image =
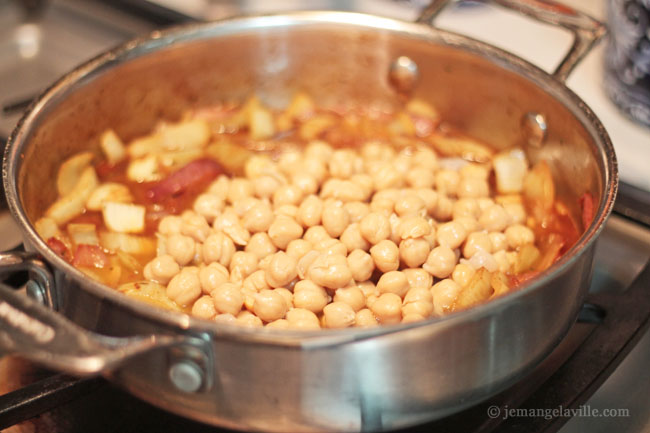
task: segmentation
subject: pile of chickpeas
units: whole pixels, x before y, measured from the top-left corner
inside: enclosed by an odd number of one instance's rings
[[[520,201],[497,202],[489,184],[490,165],[443,160],[425,143],[398,149],[382,142],[370,142],[357,148],[334,148],[323,141],[313,141],[302,147],[288,147],[275,157],[260,153],[249,158],[242,177],[219,176],[195,201],[192,210],[162,219],[157,232],[158,255],[144,267],[144,278],[166,286],[166,296],[198,317],[256,327],[303,329],[362,327],[417,321],[451,311],[458,293],[482,266],[491,272],[509,272],[516,258],[516,252],[522,245],[535,242],[533,231],[525,225],[526,213]]]

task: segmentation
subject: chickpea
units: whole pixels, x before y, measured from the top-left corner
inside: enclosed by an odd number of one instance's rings
[[[510,218],[510,224],[523,224],[526,219],[526,213],[524,208],[521,203],[507,203],[503,205],[506,212]]]
[[[305,309],[317,314],[321,312],[328,303],[328,296],[325,289],[317,285],[310,280],[301,280],[294,286],[293,303],[295,307]]]
[[[417,316],[424,318],[429,317],[432,313],[434,309],[433,302],[431,301],[417,300],[419,301],[404,302],[402,309],[402,316],[405,318],[412,315]],[[428,289],[421,289],[426,290],[430,297],[432,297]]]
[[[377,290],[381,293],[393,293],[397,295],[402,299],[409,289],[408,279],[404,273],[399,271],[391,271],[383,274],[377,283]]]
[[[505,273],[509,272],[511,267],[511,263],[508,257],[508,253],[503,249],[494,253],[493,256],[497,264],[499,272]]]
[[[269,285],[270,286],[275,288],[284,286],[297,277],[297,262],[295,258],[282,251],[281,251],[274,254],[272,259],[266,271],[266,280]]]
[[[403,182],[402,174],[394,167],[392,162],[385,162],[377,164],[377,167],[371,175],[376,189],[379,190],[390,188],[398,188],[402,186]]]
[[[509,216],[503,206],[497,204],[493,204],[484,211],[482,213],[478,221],[479,223],[485,230],[499,232],[503,231],[508,225],[510,221]]]
[[[375,198],[374,196],[369,206],[371,212],[379,213],[383,215],[389,215],[393,212],[395,202],[387,198]]]
[[[452,218],[453,204],[452,200],[448,197],[444,195],[439,195],[437,205],[435,209],[432,214],[435,219],[439,221],[447,221]]]
[[[252,292],[258,292],[264,289],[271,289],[266,280],[266,271],[261,269],[254,272],[244,279],[242,285],[242,289],[246,289]]]
[[[191,267],[185,268],[171,279],[167,287],[166,292],[167,296],[177,304],[182,307],[187,307],[193,304],[201,295],[201,285],[199,279],[198,272],[193,272],[195,271]]]
[[[229,185],[227,198],[228,202],[233,203],[245,197],[253,196],[254,191],[252,182],[248,179],[244,178],[236,177],[231,179]]]
[[[283,296],[275,291],[266,289],[260,291],[255,297],[254,305],[253,306],[255,315],[265,322],[270,322],[284,317],[288,309],[286,302]]]
[[[452,215],[453,219],[457,219],[463,217],[478,218],[481,213],[479,207],[478,200],[474,198],[459,198],[453,205]]]
[[[321,216],[323,212],[323,203],[321,199],[314,195],[310,195],[304,199],[300,205],[296,217],[297,222],[301,224],[303,227],[307,228],[319,225],[321,222]]]
[[[496,253],[497,252],[506,249],[508,245],[507,238],[505,234],[500,232],[491,232],[488,234],[492,247],[492,251]]]
[[[294,185],[283,185],[276,190],[273,195],[273,203],[276,208],[283,205],[297,205],[301,201],[303,193],[301,189]]]
[[[348,304],[356,312],[365,307],[365,303],[366,299],[362,291],[355,285],[354,285],[343,288],[336,289],[333,299],[334,302],[342,302]]]
[[[241,281],[248,276],[257,270],[258,270],[258,257],[253,253],[242,251],[235,252],[229,265],[231,276],[234,274],[238,275],[237,281]]]
[[[368,306],[378,321],[383,324],[395,324],[401,322],[401,313],[402,301],[401,297],[393,293],[384,293],[378,297],[376,301]]]
[[[222,323],[236,324],[237,322],[236,317],[231,314],[227,313],[223,313],[221,314],[216,314],[216,315],[213,319],[215,322]]]
[[[284,184],[283,179],[277,177],[272,175],[264,175],[259,177],[258,177],[253,180],[253,187],[255,195],[260,198],[265,199],[270,199],[279,188]]]
[[[211,223],[220,213],[223,209],[225,205],[224,200],[220,197],[214,194],[205,193],[198,196],[194,203],[193,208],[196,213],[202,215],[207,221]]]
[[[293,308],[286,313],[286,319],[289,325],[289,328],[295,329],[310,330],[320,329],[320,323],[318,317],[311,311],[306,309],[298,308]]]
[[[330,160],[329,161],[329,167],[330,175],[335,178],[348,179],[355,173],[355,155],[353,151],[346,149],[334,151]]]
[[[355,321],[355,312],[351,306],[343,302],[332,302],[323,308],[323,318],[324,326],[328,328],[344,328],[352,326]]]
[[[167,252],[171,255],[178,264],[182,266],[189,264],[195,256],[195,240],[191,237],[180,234],[172,234],[167,238],[166,245]]]
[[[293,308],[293,294],[289,289],[282,287],[278,288],[275,288],[274,291],[282,296],[287,307],[289,309]]]
[[[299,171],[291,174],[291,180],[293,184],[301,190],[303,195],[315,194],[319,188],[319,183],[315,177],[305,171]]]
[[[464,227],[467,233],[470,233],[475,232],[481,230],[481,226],[480,225],[476,219],[472,217],[461,217],[454,220],[454,221],[458,223]]]
[[[321,286],[333,289],[344,287],[350,282],[352,276],[345,256],[337,254],[321,254],[311,265],[308,270],[309,278],[315,283]]]
[[[350,180],[353,184],[349,186],[358,185],[362,191],[362,195],[358,201],[358,202],[362,202],[367,200],[370,196],[374,190],[374,186],[372,178],[370,175],[362,173],[353,175]],[[348,186],[348,184],[346,183],[343,185]]]
[[[366,239],[361,235],[360,227],[358,223],[353,223],[348,226],[343,232],[340,237],[341,242],[346,246],[348,252],[357,249],[363,250],[367,251],[370,247],[370,245]]]
[[[342,180],[333,178],[326,181],[323,186],[320,194],[322,198],[328,198],[338,200],[345,202],[361,201],[367,199],[368,193],[363,187],[363,186],[350,180]]]
[[[377,290],[375,284],[370,280],[366,280],[368,281],[357,282],[356,284],[362,292],[366,298],[367,298],[372,295],[379,295],[379,291]]]
[[[367,308],[364,308],[356,312],[355,319],[355,326],[360,327],[370,327],[377,326],[378,324],[377,320],[371,310]]]
[[[374,262],[370,254],[360,249],[356,249],[351,251],[347,258],[348,264],[352,277],[356,281],[366,281],[371,277],[375,267]]]
[[[224,202],[226,199],[228,194],[230,182],[230,178],[225,175],[220,175],[217,179],[210,184],[206,192],[215,195],[222,199]]]
[[[149,280],[155,281],[165,286],[174,276],[180,272],[180,267],[172,255],[166,254],[155,258],[144,267],[144,277]]]
[[[293,147],[291,148],[285,148],[280,155],[278,160],[277,167],[284,173],[288,175],[296,171],[300,167],[300,163],[302,159],[302,154],[297,148]]]
[[[323,254],[337,254],[345,256],[347,253],[347,248],[342,242],[337,239],[330,238],[321,241],[315,245],[314,244],[314,249],[318,251]]]
[[[361,234],[369,243],[374,245],[384,240],[388,239],[391,234],[391,227],[388,218],[383,214],[375,212],[371,212],[363,218],[359,224]]]
[[[456,282],[450,279],[444,279],[433,286],[431,290],[434,308],[434,313],[439,316],[443,315],[451,310],[461,288]]]
[[[469,177],[461,177],[457,190],[457,194],[459,198],[474,198],[485,197],[489,195],[489,186],[486,180],[479,177],[467,176]]]
[[[217,232],[208,236],[203,244],[202,249],[203,259],[205,263],[217,262],[224,266],[228,266],[236,249],[232,240],[227,236],[221,232]]]
[[[215,289],[228,282],[230,276],[228,270],[222,265],[216,262],[214,262],[199,269],[199,279],[202,291],[205,294],[209,294]]]
[[[409,267],[412,268],[420,266],[426,261],[430,252],[430,246],[428,241],[422,238],[416,239],[406,239],[401,241],[399,245],[399,253],[401,261]]]
[[[259,261],[260,260],[267,256],[276,252],[277,250],[276,246],[273,243],[267,233],[263,232],[255,233],[251,238],[245,248],[245,252],[255,255]]]
[[[216,308],[219,313],[228,313],[236,316],[240,311],[243,305],[244,297],[239,285],[234,283],[225,283],[215,289],[210,294]]]
[[[380,142],[366,142],[361,149],[361,154],[365,161],[379,160],[389,160],[393,158],[395,153],[394,149],[387,145]]]
[[[241,224],[239,218],[232,208],[227,208],[214,220],[213,225],[214,229],[222,232],[232,239],[233,242],[239,245],[245,246],[250,239],[250,233]]]
[[[267,328],[274,329],[289,329],[290,325],[287,319],[279,319],[268,323],[265,327]]]
[[[394,207],[396,213],[400,216],[419,215],[424,212],[425,206],[424,201],[416,194],[405,194],[396,201]]]
[[[408,185],[414,188],[432,188],[435,183],[435,173],[431,170],[427,168],[420,167],[416,167],[406,173],[406,181]]]
[[[439,244],[449,247],[451,249],[456,249],[464,242],[467,236],[467,231],[463,225],[456,221],[453,221],[439,225],[437,229],[437,240]]]
[[[396,271],[399,267],[399,250],[396,244],[389,240],[382,240],[370,249],[370,253],[377,269],[383,272]]]
[[[409,313],[411,312],[407,313],[403,313],[403,315],[401,323],[408,323],[419,322],[425,319],[425,317],[419,314],[415,313]],[[411,310],[406,309],[409,311]],[[405,309],[404,307],[403,310]]]
[[[268,204],[260,201],[255,204],[247,210],[243,217],[242,222],[243,227],[252,233],[264,232],[264,231],[268,230],[274,218],[273,212]]]
[[[239,218],[243,218],[244,216],[250,209],[259,204],[266,205],[270,210],[270,206],[267,202],[251,196],[250,197],[246,197],[232,204],[231,208]]]
[[[425,209],[428,214],[432,214],[436,208],[438,199],[438,194],[435,190],[431,189],[423,188],[419,188],[414,191],[423,201]]]
[[[332,148],[328,143],[318,140],[314,140],[309,143],[305,149],[304,153],[305,157],[309,157],[317,159],[323,161],[329,161],[335,151]]]
[[[248,311],[241,311],[236,318],[236,323],[240,326],[252,328],[257,328],[263,326],[263,322],[260,318]]]
[[[462,263],[456,265],[452,273],[451,277],[453,281],[457,283],[461,287],[465,287],[471,280],[476,272],[476,270],[471,266],[467,264]]]
[[[158,231],[160,233],[168,236],[174,234],[181,234],[182,221],[181,217],[173,215],[169,215],[171,216],[166,216],[162,218],[159,224]]]
[[[309,242],[313,245],[315,245],[326,239],[331,239],[331,238],[323,226],[313,226],[306,230],[305,234],[303,239]]]
[[[295,239],[288,244],[286,249],[286,253],[291,256],[297,261],[306,255],[310,251],[314,248],[311,243],[303,239]]]
[[[302,169],[311,175],[316,179],[319,184],[324,181],[328,174],[327,169],[324,162],[315,158],[305,157],[302,163]]]
[[[256,178],[263,175],[276,169],[275,164],[271,158],[267,155],[263,154],[255,154],[248,158],[244,166],[244,172],[246,177],[251,179]]]
[[[294,205],[290,205],[286,204],[275,208],[274,213],[275,216],[280,216],[280,215],[289,217],[295,220],[298,212],[298,207]]]
[[[413,288],[418,287],[429,289],[433,285],[433,280],[432,276],[428,272],[421,268],[409,268],[402,271],[406,276],[408,281],[409,287]]]
[[[423,237],[431,233],[432,227],[425,218],[418,216],[408,216],[399,220],[399,223],[396,230],[399,234],[399,239],[414,239]]]
[[[517,249],[526,244],[534,243],[534,235],[533,231],[529,228],[520,224],[516,224],[509,227],[505,230],[505,234],[507,239],[508,246],[512,249]]]
[[[368,204],[358,201],[349,202],[345,203],[344,207],[348,212],[350,219],[350,223],[357,223],[370,212],[370,208]]]
[[[443,169],[438,171],[435,175],[435,189],[440,193],[444,195],[448,195],[455,196],[457,192],[460,181],[460,174],[454,170]]]
[[[433,249],[430,253],[426,261],[422,267],[424,269],[435,277],[440,278],[445,278],[451,274],[456,264],[457,258],[453,250],[447,246],[442,245]]]
[[[465,258],[470,258],[479,251],[483,251],[487,253],[492,253],[492,247],[488,233],[484,231],[478,232],[470,233],[468,237],[463,248],[463,254]]]
[[[298,261],[297,268],[298,276],[302,279],[306,278],[307,273],[309,268],[312,264],[321,254],[320,252],[315,250],[311,250],[301,258]]]
[[[281,249],[285,249],[290,241],[300,238],[303,232],[302,228],[293,218],[285,216],[276,216],[268,231],[269,236],[276,247]]]
[[[210,296],[205,295],[198,298],[194,304],[193,304],[191,312],[192,315],[203,319],[212,319],[216,316],[217,312],[212,299]]]
[[[330,236],[335,237],[339,237],[341,234],[349,224],[349,215],[343,206],[343,203],[339,201],[325,203],[322,214],[322,224]]]

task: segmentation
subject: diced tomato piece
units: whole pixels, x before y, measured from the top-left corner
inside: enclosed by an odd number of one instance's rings
[[[98,245],[78,244],[75,250],[74,257],[72,263],[75,266],[81,266],[99,268],[103,268],[109,265],[109,260],[105,252]]]
[[[216,178],[220,174],[224,173],[223,167],[217,162],[208,158],[203,158],[191,162],[148,189],[146,197],[154,203],[159,203],[168,199],[180,196],[186,192],[197,188]]]
[[[591,223],[595,215],[595,206],[593,197],[588,191],[580,197],[579,201],[582,211],[582,222],[585,230]]]
[[[67,261],[71,261],[72,259],[71,253],[64,243],[59,239],[54,237],[50,237],[47,241],[48,246],[56,253]]]

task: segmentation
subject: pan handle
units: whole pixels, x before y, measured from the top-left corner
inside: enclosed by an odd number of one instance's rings
[[[133,357],[156,349],[182,343],[187,337],[178,336],[156,335],[144,337],[109,337],[92,333],[76,325],[61,315],[32,299],[19,293],[3,284],[0,284],[0,354],[15,354],[40,364],[48,368],[78,376],[94,375],[114,369]],[[41,284],[45,288],[47,293],[52,293],[53,277],[46,264],[33,253],[13,252],[0,254],[0,273],[4,274],[19,271],[29,271],[33,283]]]
[[[585,14],[570,7],[551,0],[473,0],[485,3],[493,3],[508,9],[519,12],[536,20],[563,28],[573,33],[573,45],[552,74],[558,81],[565,82],[572,71],[582,59],[601,38],[606,32],[606,28],[603,23]],[[421,13],[417,20],[418,23],[431,24],[433,20],[452,0],[433,0]]]

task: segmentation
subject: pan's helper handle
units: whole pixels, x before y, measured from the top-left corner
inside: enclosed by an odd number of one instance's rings
[[[0,354],[16,354],[55,370],[79,376],[93,375],[112,370],[125,362],[131,357],[142,354],[151,350],[176,344],[183,340],[181,336],[155,336],[122,338],[102,336],[83,329],[50,309],[0,283]],[[37,283],[42,285],[49,294],[53,286],[53,278],[45,263],[32,253],[1,253],[0,258],[0,273],[4,273],[27,270]]]
[[[545,23],[561,27],[571,32],[574,38],[572,46],[553,73],[554,77],[560,81],[564,82],[575,67],[590,50],[606,33],[606,28],[604,24],[589,16],[568,6],[549,0],[475,0],[484,3],[493,3],[508,9],[513,10]],[[433,0],[422,12],[417,22],[427,24],[431,24],[433,20],[452,0]]]

